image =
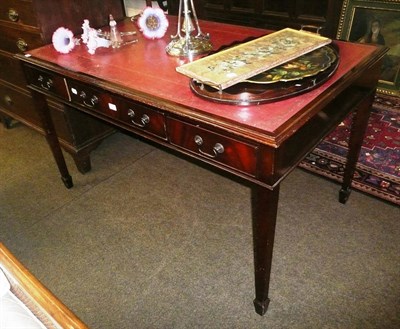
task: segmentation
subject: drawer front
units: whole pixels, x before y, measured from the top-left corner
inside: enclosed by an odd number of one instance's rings
[[[119,114],[121,106],[121,102],[119,98],[114,97],[108,93],[96,88],[89,87],[73,80],[67,79],[67,86],[71,101],[71,102],[75,104],[91,110],[96,113],[104,115],[111,118],[118,119]]]
[[[39,116],[35,110],[34,103],[29,91],[25,92],[22,92],[4,85],[0,83],[0,111],[13,118],[43,133],[42,123]],[[71,133],[71,128],[66,120],[65,110],[63,105],[53,102],[49,103],[50,114],[58,137],[62,140],[73,145],[77,143],[85,144],[91,136],[85,136],[86,140],[82,140],[81,136],[73,135]],[[69,121],[74,121],[75,127],[79,126],[81,130],[76,133],[82,135],[88,134],[99,133],[99,128],[94,129],[102,123],[95,122],[88,116],[74,110],[70,116]]]
[[[162,138],[166,140],[167,139],[165,118],[164,114],[156,110],[135,102],[124,102],[122,105],[122,110],[120,113],[120,119],[131,127],[139,129],[145,131]]]
[[[89,87],[73,80],[68,80],[67,82],[71,100],[75,104],[82,106],[95,112],[117,120],[128,126],[129,128],[133,128],[138,131],[142,131],[166,139],[166,131],[164,114],[156,110],[138,103],[126,100],[120,97],[95,88]]]
[[[245,142],[226,136],[222,135],[211,130],[189,124],[176,119],[168,118],[167,125],[171,143],[188,151],[202,157],[216,162],[252,176],[256,177],[257,150],[257,146],[250,143]]]
[[[21,87],[26,89],[26,80],[22,68],[21,64],[18,59],[13,58],[11,54],[0,51],[0,79]]]
[[[22,53],[26,51],[34,49],[43,45],[40,34],[38,33],[30,32],[7,26],[7,27],[1,26],[0,41],[0,49],[12,53]]]
[[[37,20],[33,6],[33,4],[31,1],[21,0],[0,0],[0,20],[9,23],[24,25],[35,27],[38,25]]]
[[[32,124],[35,126],[40,126],[40,120],[37,114],[34,109],[34,104],[32,99],[28,91],[25,93],[4,85],[0,83],[0,107],[6,111],[10,116],[18,120],[28,124]]]
[[[51,94],[60,97],[65,100],[69,101],[68,91],[66,85],[64,78],[54,73],[43,70],[38,69],[29,65],[25,65],[26,76],[28,80],[28,84],[36,87],[44,91],[48,94]]]

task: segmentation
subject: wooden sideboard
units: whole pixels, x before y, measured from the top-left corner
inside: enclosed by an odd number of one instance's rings
[[[286,27],[299,28],[303,25],[310,25],[323,27],[320,33],[332,38],[336,36],[336,32],[343,0],[271,0],[255,0],[251,1],[243,0],[194,0],[196,11],[199,17],[203,19],[234,24],[265,28],[274,30]],[[174,14],[178,12],[179,0],[168,0],[168,6],[170,13]]]
[[[35,111],[30,92],[26,87],[26,81],[19,63],[13,56],[17,53],[22,53],[51,42],[53,32],[60,26],[66,27],[75,33],[79,33],[84,19],[89,19],[93,27],[105,26],[108,22],[108,13],[113,14],[116,19],[122,19],[125,15],[123,0],[0,0],[0,119],[7,128],[11,127],[13,120],[18,121],[44,134],[43,127],[39,118]],[[71,154],[80,172],[84,173],[90,170],[90,152],[107,136],[114,131],[110,126],[91,118],[89,118],[54,100],[50,100],[51,113],[60,143],[65,150]]]

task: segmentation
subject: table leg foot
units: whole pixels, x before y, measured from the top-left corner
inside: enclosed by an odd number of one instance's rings
[[[255,310],[259,315],[264,315],[267,310],[270,300],[268,296],[272,259],[276,220],[279,195],[279,184],[273,191],[263,186],[253,185],[252,190],[253,239],[254,257],[255,289],[255,298],[254,302]]]
[[[266,312],[268,308],[269,302],[270,304],[270,299],[268,298],[267,300],[263,301],[259,301],[255,299],[253,303],[254,303],[254,305],[256,313],[262,316],[265,315]]]
[[[69,176],[61,177],[61,178],[65,186],[65,187],[69,189],[73,187],[73,184],[72,177],[68,175]]]
[[[349,198],[351,191],[351,189],[349,188],[341,188],[341,190],[339,192],[339,202],[343,204],[345,204]]]

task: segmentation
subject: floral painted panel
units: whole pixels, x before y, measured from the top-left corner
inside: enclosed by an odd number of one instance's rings
[[[321,72],[322,72],[329,68],[338,58],[337,54],[331,46],[325,46],[303,55],[295,59],[263,72],[246,80],[246,82],[261,84],[267,84],[279,82],[285,82],[304,79],[303,78],[314,76]]]
[[[318,48],[330,43],[330,39],[313,33],[287,28],[222,51],[176,68],[177,71],[201,82],[219,89],[224,89],[255,75],[287,62]]]

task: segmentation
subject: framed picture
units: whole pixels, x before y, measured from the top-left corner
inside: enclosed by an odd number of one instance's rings
[[[337,34],[337,38],[354,42],[382,44],[390,48],[384,58],[379,81],[377,91],[381,93],[396,96],[400,96],[400,0],[344,0]]]

